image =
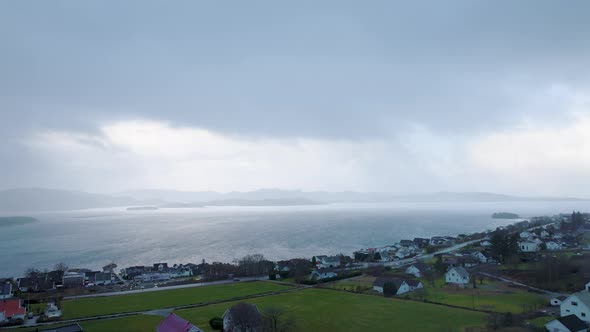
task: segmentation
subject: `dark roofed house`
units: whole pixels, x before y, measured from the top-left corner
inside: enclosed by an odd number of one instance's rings
[[[223,332],[263,332],[263,326],[262,317],[256,305],[241,302],[227,309],[223,315]]]
[[[17,279],[17,285],[18,289],[22,292],[40,292],[54,290],[55,288],[55,282],[45,277],[26,277]]]
[[[549,331],[554,332],[552,331],[565,332],[588,332],[588,327],[584,321],[583,321],[575,315],[571,313],[571,315],[564,316],[551,321],[545,324],[545,328]]]
[[[160,323],[156,329],[156,332],[202,332],[202,330],[193,325],[189,322],[179,317],[173,313],[170,313],[164,320],[160,322]]]
[[[416,245],[413,241],[409,240],[402,240],[399,242],[400,246],[407,247],[415,247]]]
[[[108,285],[112,283],[112,274],[109,272],[99,272],[94,275],[94,280],[93,282],[97,285]]]
[[[426,238],[414,238],[413,241],[419,248],[423,248],[428,246],[430,242],[430,239]]]
[[[80,325],[76,323],[77,324],[73,324],[55,328],[53,328],[38,330],[40,332],[84,332],[84,331]]]

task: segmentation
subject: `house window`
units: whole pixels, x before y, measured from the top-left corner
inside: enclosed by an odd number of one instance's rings
[[[586,313],[582,312],[581,315],[582,317],[586,317]]]
[[[575,301],[573,301],[570,303],[574,306],[577,306],[579,304]]]

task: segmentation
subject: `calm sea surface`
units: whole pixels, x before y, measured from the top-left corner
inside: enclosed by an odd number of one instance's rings
[[[525,217],[548,214],[567,213],[576,210],[589,211],[589,202],[513,202],[509,203],[424,203],[336,204],[317,206],[279,207],[213,207],[189,209],[164,209],[153,211],[127,211],[123,208],[85,210],[26,214],[39,219],[38,223],[14,226],[0,227],[0,277],[19,276],[29,267],[50,268],[56,263],[63,261],[71,267],[98,268],[113,260],[121,267],[159,262],[180,263],[207,261],[230,262],[247,254],[260,253],[273,260],[324,254],[350,253],[359,248],[391,244],[404,238],[425,237],[482,231],[512,222],[489,218],[493,212],[506,211],[517,213]]]

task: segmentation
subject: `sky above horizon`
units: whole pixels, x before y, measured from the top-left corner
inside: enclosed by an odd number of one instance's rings
[[[245,191],[261,188],[406,192],[449,191],[484,191],[526,195],[566,195],[590,197],[590,19],[590,1],[570,1],[567,6],[555,1],[375,1],[363,4],[353,1],[300,1],[293,3],[258,1],[224,3],[184,1],[2,1],[0,9],[0,188],[41,187],[107,192],[146,188],[189,190]]]

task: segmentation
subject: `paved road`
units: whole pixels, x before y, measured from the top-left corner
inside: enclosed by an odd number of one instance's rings
[[[268,276],[262,276],[258,277],[249,277],[239,278],[240,281],[226,280],[207,282],[196,283],[168,286],[157,287],[151,288],[112,292],[90,294],[75,296],[69,296],[63,298],[65,299],[77,299],[86,298],[103,297],[123,295],[142,293],[162,291],[177,289],[180,289],[206,286],[228,284],[242,282],[261,280],[268,280]]]

